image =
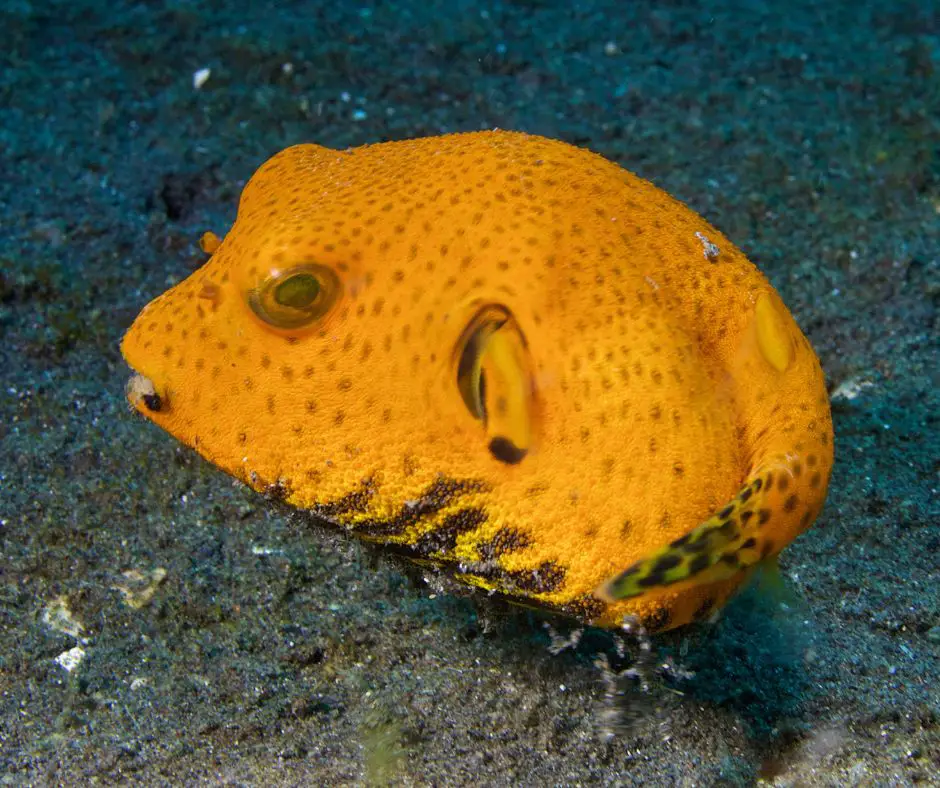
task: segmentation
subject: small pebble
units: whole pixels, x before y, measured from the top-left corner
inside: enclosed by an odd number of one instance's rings
[[[76,646],[60,654],[55,658],[55,662],[61,666],[65,670],[70,673],[78,667],[85,656],[86,652],[82,647]]]
[[[198,90],[202,88],[209,78],[211,74],[211,69],[207,68],[203,68],[194,72],[192,79],[194,89]]]

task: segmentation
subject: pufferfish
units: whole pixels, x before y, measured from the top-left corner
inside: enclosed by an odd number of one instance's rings
[[[833,460],[833,434],[824,377],[815,353],[772,286],[732,243],[691,210],[656,187],[594,153],[537,136],[494,130],[378,144],[340,151],[307,143],[286,149],[262,165],[243,189],[235,223],[223,240],[207,234],[208,263],[146,306],[123,338],[122,353],[135,372],[127,391],[134,408],[214,464],[257,490],[271,492],[311,517],[447,573],[451,578],[521,604],[544,608],[602,627],[616,627],[629,615],[657,632],[703,618],[721,606],[758,563],[772,558],[815,520],[823,505]]]

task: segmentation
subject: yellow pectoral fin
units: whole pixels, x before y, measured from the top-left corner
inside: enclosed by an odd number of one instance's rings
[[[480,369],[482,378],[481,393],[486,421],[486,427],[490,450],[498,459],[511,464],[519,463],[531,448],[533,429],[532,389],[524,340],[512,320],[508,321],[487,337],[480,355]]]

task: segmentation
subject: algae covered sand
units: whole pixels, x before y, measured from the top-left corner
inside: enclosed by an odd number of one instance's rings
[[[937,303],[940,277],[940,12],[936,3],[566,3],[549,1],[487,5],[465,2],[253,5],[8,3],[1,9],[0,360],[0,766],[7,784],[132,781],[348,784],[689,784],[862,785],[936,783],[940,760],[940,556]],[[287,145],[308,140],[334,147],[492,126],[554,136],[598,151],[681,198],[730,236],[768,274],[819,353],[832,392],[837,458],[827,506],[816,526],[782,554],[785,590],[761,587],[742,596],[715,625],[681,631],[652,643],[658,661],[671,660],[675,680],[644,695],[621,681],[615,698],[593,661],[612,644],[597,632],[556,656],[540,620],[441,593],[369,550],[296,523],[129,411],[122,395],[128,372],[117,350],[121,335],[143,304],[200,265],[200,233],[228,229],[241,187],[261,161]],[[613,704],[628,724],[614,737],[604,736]]]

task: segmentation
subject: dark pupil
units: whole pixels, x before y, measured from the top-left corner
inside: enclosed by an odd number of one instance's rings
[[[274,292],[274,299],[280,305],[297,309],[303,309],[309,307],[319,294],[320,284],[315,276],[303,273],[294,275],[277,285]]]

